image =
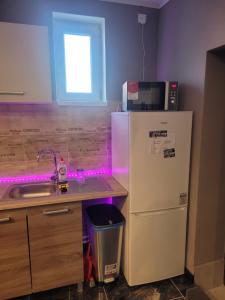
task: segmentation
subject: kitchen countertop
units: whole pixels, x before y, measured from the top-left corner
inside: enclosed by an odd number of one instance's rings
[[[12,209],[25,208],[37,206],[56,204],[74,202],[82,201],[87,200],[99,199],[111,197],[127,196],[128,193],[126,189],[119,184],[113,177],[104,177],[105,182],[110,186],[111,190],[80,193],[76,192],[77,193],[69,192],[69,188],[67,193],[62,194],[62,193],[55,194],[50,196],[43,197],[39,197],[27,199],[13,199],[7,198],[9,199],[3,198],[3,197],[10,185],[11,184],[0,184],[0,211]]]

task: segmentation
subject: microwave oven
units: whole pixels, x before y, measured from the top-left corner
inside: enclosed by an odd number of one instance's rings
[[[174,111],[178,110],[178,81],[152,82],[142,82],[128,81],[123,84],[123,111],[149,111],[156,110],[154,111],[163,110]]]

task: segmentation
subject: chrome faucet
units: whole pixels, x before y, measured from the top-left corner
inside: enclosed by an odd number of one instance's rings
[[[57,161],[57,154],[60,153],[50,148],[45,148],[47,149],[43,149],[39,151],[38,152],[37,157],[37,161],[39,162],[42,155],[47,155],[45,154],[50,155],[50,153],[53,157],[54,164],[55,168],[54,173],[51,177],[51,181],[52,180],[57,183],[58,182],[58,178]]]

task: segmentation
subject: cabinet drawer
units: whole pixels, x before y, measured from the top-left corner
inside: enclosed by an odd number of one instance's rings
[[[65,204],[45,206],[31,209],[28,212],[28,221],[30,248],[30,254],[32,278],[32,290],[33,292],[45,290],[60,286],[72,284],[83,281],[83,261],[82,238],[82,214],[81,203],[76,203],[74,204]]]
[[[30,269],[28,244],[27,231],[26,212],[22,210],[18,210],[16,211],[10,211],[0,212],[0,299],[7,299],[23,295],[30,294],[31,290]]]

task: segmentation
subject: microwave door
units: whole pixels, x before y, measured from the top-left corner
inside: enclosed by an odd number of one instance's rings
[[[139,98],[140,102],[146,107],[142,110],[164,110],[165,102],[165,83],[163,82],[141,82],[139,85],[139,92],[140,96]]]

